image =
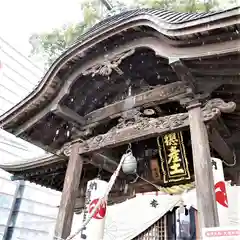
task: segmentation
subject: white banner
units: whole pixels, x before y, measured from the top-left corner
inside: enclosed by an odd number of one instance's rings
[[[104,235],[105,218],[106,214],[107,204],[105,203],[101,205],[100,206],[90,221],[83,230],[80,235],[80,239],[89,240],[102,240]],[[107,182],[102,180],[96,179],[89,181],[87,185],[85,204],[83,220],[83,222],[87,219],[92,212],[98,202],[99,198],[100,200],[104,195],[106,191],[108,184]]]
[[[220,159],[216,158],[212,158],[212,165],[214,181],[214,185],[216,197],[219,220],[220,226],[228,226],[229,224],[229,213],[228,202],[226,186],[223,170],[223,167],[222,162]]]

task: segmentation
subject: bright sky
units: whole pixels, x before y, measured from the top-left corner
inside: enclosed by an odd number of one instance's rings
[[[1,36],[17,49],[26,55],[29,55],[30,47],[28,40],[32,33],[49,31],[53,28],[59,27],[66,23],[75,22],[81,20],[81,11],[79,3],[83,0],[0,0],[0,32]],[[133,0],[122,0],[122,2],[128,3]],[[228,0],[222,0],[220,2],[222,3]],[[114,0],[111,1],[114,3]]]
[[[80,0],[0,0],[0,36],[19,51],[28,57],[31,47],[28,40],[32,33],[36,33],[50,31],[54,28],[59,27],[70,22],[76,22],[81,20]],[[0,133],[0,161],[2,162],[6,160],[10,161],[17,160],[20,158],[30,158],[36,155],[42,155],[43,151],[27,145],[21,151],[17,148],[13,147],[13,141],[17,141],[17,145],[24,142],[15,138],[2,131]],[[8,49],[0,40],[0,48]],[[4,55],[0,56],[6,63],[8,58]],[[7,62],[13,66],[11,67],[16,67],[16,62]],[[1,89],[0,94],[9,97],[8,95],[4,94],[3,89]],[[8,81],[5,85],[9,84],[12,82]],[[15,155],[9,155],[9,153],[14,153]],[[1,149],[5,149],[4,153]]]
[[[17,49],[23,53],[27,55],[29,54],[30,46],[28,42],[29,37],[32,33],[39,32],[48,31],[54,28],[58,27],[70,22],[76,22],[81,20],[81,11],[79,2],[82,0],[1,0],[0,11],[0,32],[1,36]]]

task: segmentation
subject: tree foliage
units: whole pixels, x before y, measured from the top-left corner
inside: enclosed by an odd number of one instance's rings
[[[48,33],[34,34],[30,37],[29,41],[32,46],[31,56],[39,59],[45,61],[45,67],[48,68],[51,63],[66,49],[82,34],[90,27],[105,17],[110,14],[111,15],[123,10],[124,6],[121,2],[117,2],[116,7],[112,12],[107,12],[103,7],[100,0],[86,0],[81,2],[81,7],[83,19],[80,23],[76,24],[66,25],[61,28],[53,30],[54,31]],[[135,0],[132,5],[132,7],[146,7],[151,8],[166,9],[175,11],[186,12],[200,12],[209,11],[217,9],[219,5],[217,0]],[[232,1],[236,0],[229,0]]]
[[[29,41],[32,47],[31,56],[38,60],[45,62],[45,66],[46,68],[65,50],[82,34],[90,27],[94,25],[94,24],[102,19],[101,9],[98,0],[92,0],[90,1],[86,0],[81,3],[81,7],[83,20],[77,24],[73,24],[65,25],[61,28],[55,29],[51,32],[38,34],[34,34],[30,37]]]
[[[206,12],[210,11],[219,6],[218,1],[216,0],[178,0],[139,0],[139,5],[143,7],[149,7],[151,8],[166,9],[181,12],[187,12],[191,13],[196,12]]]

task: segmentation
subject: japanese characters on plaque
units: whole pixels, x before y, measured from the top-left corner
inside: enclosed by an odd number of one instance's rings
[[[164,183],[173,183],[181,181],[190,179],[190,174],[188,166],[188,161],[186,156],[184,143],[183,140],[182,132],[177,132],[179,133],[169,133],[157,138],[158,147],[159,151],[159,155],[161,163],[161,169],[163,173],[163,179]]]

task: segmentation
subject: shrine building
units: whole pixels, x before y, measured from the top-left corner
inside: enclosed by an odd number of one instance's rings
[[[239,56],[240,46],[240,7],[224,11],[208,13],[178,13],[165,10],[144,9],[130,10],[108,18],[100,22],[84,34],[52,64],[37,87],[24,99],[0,117],[0,126],[6,131],[47,151],[49,154],[39,159],[32,159],[19,163],[6,163],[0,167],[13,174],[15,180],[27,180],[63,192],[56,228],[56,236],[66,239],[70,232],[73,212],[83,209],[87,182],[99,176],[107,182],[116,169],[123,154],[130,150],[137,161],[137,171],[129,174],[121,171],[109,195],[108,204],[118,203],[133,197],[138,193],[156,191],[156,186],[172,195],[196,187],[201,221],[204,227],[213,227],[218,225],[214,194],[211,157],[221,158],[223,162],[225,179],[240,185],[240,127],[240,60]]]

